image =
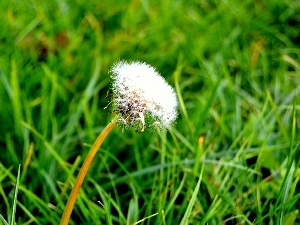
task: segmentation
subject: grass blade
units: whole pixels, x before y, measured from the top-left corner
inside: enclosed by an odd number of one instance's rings
[[[11,217],[9,223],[10,225],[14,225],[16,211],[17,199],[17,195],[19,186],[20,174],[21,165],[19,163],[18,173],[15,187],[14,194],[13,205]]]
[[[188,220],[192,212],[193,207],[195,202],[196,201],[200,186],[202,179],[204,167],[204,164],[202,164],[202,166],[200,174],[199,179],[192,195],[192,197],[185,213],[180,223],[180,225],[183,225],[188,224]]]
[[[0,213],[0,219],[3,223],[5,225],[9,225],[2,215]]]

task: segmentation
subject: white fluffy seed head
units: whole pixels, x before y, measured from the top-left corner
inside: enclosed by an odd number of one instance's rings
[[[132,125],[138,124],[143,132],[145,125],[145,118],[151,118],[149,119],[162,128],[170,128],[177,116],[177,111],[178,103],[176,95],[172,87],[167,84],[163,77],[152,67],[146,63],[137,61],[133,62],[120,61],[113,66],[111,70],[112,76],[112,88],[114,96],[113,102],[121,116],[121,121],[127,124]]]

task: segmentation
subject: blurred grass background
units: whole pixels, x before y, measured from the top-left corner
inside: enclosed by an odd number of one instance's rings
[[[37,0],[28,1],[2,0],[0,6],[0,209],[2,223],[17,224],[58,224],[73,183],[84,158],[97,135],[113,116],[105,107],[111,99],[109,69],[119,59],[145,61],[156,68],[176,90],[180,101],[180,114],[172,131],[136,133],[132,130],[114,129],[101,148],[89,172],[72,215],[72,224],[190,224],[300,224],[299,144],[300,74],[300,2],[291,0],[229,1],[175,0],[155,1],[141,0],[99,1]],[[14,195],[19,164],[21,164],[17,200]],[[14,217],[13,208],[16,203],[16,213]]]

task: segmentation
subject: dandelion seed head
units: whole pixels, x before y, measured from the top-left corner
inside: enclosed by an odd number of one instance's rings
[[[177,116],[177,111],[178,103],[176,95],[172,87],[166,83],[165,79],[152,67],[146,63],[137,61],[133,62],[120,61],[113,66],[111,70],[112,76],[112,88],[114,96],[113,102],[121,116],[121,121],[130,125],[137,124],[141,127],[141,131],[143,131],[145,126],[145,118],[151,117],[155,124],[162,128],[170,128]]]

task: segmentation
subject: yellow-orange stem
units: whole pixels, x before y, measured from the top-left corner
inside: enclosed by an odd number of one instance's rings
[[[117,120],[113,120],[107,125],[99,135],[94,143],[85,159],[85,160],[80,170],[75,183],[71,192],[61,219],[60,225],[66,225],[69,223],[70,217],[76,201],[79,191],[84,180],[88,170],[98,150],[105,139],[106,137],[115,125]]]

